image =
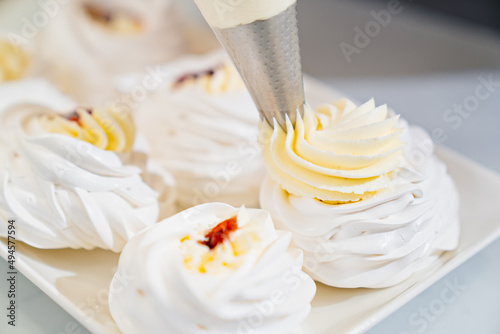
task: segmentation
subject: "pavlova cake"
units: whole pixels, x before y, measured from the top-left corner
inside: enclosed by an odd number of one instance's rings
[[[119,252],[130,238],[141,230],[174,212],[174,180],[168,173],[148,159],[140,149],[133,119],[128,111],[109,108],[86,108],[80,107],[43,81],[21,81],[0,86],[0,235],[5,237],[8,219],[16,219],[16,239],[38,248],[78,248],[91,249],[97,247]]]
[[[377,288],[395,285],[436,260],[443,252],[455,249],[459,240],[459,198],[456,187],[444,164],[433,152],[433,141],[423,129],[411,126],[388,110],[386,105],[376,107],[372,99],[360,107],[345,98],[332,103],[323,105],[314,110],[307,107],[303,116],[298,115],[295,127],[289,121],[285,131],[277,123],[271,127],[266,121],[261,124],[262,149],[268,173],[260,194],[261,207],[270,211],[278,228],[292,232],[294,245],[302,249],[305,255],[304,268],[315,280],[331,286],[350,288],[362,287]]]
[[[117,271],[110,288],[109,305],[114,320],[124,334],[161,333],[183,334],[194,333],[292,333],[308,314],[311,308],[310,303],[316,291],[316,286],[312,279],[302,271],[303,256],[301,250],[289,248],[291,233],[275,230],[270,214],[263,210],[242,208],[238,209],[226,204],[210,203],[194,207],[178,214],[143,231],[129,242],[121,255]],[[127,277],[127,284],[121,284],[123,277]]]
[[[259,188],[265,174],[257,140],[258,134],[259,114],[239,75],[223,52],[218,51],[204,56],[188,56],[162,66],[160,71],[168,74],[164,83],[149,94],[145,100],[138,106],[136,117],[139,130],[144,133],[150,142],[152,156],[173,173],[179,183],[179,204],[182,209],[198,204],[217,201],[239,206],[257,207]]]
[[[106,1],[90,0],[76,0],[65,4],[41,33],[39,40],[40,56],[46,64],[46,74],[66,92],[75,98],[78,103],[98,103],[109,102],[110,97],[114,97],[114,81],[116,76],[133,71],[140,71],[146,74],[155,70],[148,66],[170,60],[183,53],[184,43],[180,28],[181,20],[174,0],[147,0],[143,1],[127,0],[110,0]]]

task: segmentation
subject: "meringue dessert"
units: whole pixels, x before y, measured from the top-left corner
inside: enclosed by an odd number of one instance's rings
[[[303,256],[300,250],[289,247],[292,235],[288,232],[276,231],[269,213],[263,210],[242,208],[238,209],[222,203],[210,203],[191,208],[144,230],[128,243],[121,254],[117,271],[110,286],[109,305],[112,316],[123,334],[158,333],[289,333],[303,321],[311,309],[310,303],[315,294],[316,286],[312,279],[302,271]],[[120,283],[124,276],[127,280],[127,284]]]
[[[181,31],[181,20],[174,0],[147,0],[143,1],[121,0],[100,1],[96,0],[75,0],[61,7],[61,12],[57,14],[43,31],[39,39],[41,54],[47,66],[47,76],[80,103],[102,104],[116,97],[113,88],[117,76],[136,71],[141,71],[145,74],[154,71],[151,65],[171,60],[184,52],[184,43]]]
[[[26,51],[19,47],[18,47],[6,40],[3,40],[0,36],[0,84],[6,82],[18,80],[24,77],[27,73],[29,69],[30,65],[30,60],[28,55]]]
[[[60,248],[78,248],[91,249],[96,247],[119,252],[130,238],[144,228],[155,223],[162,217],[167,217],[174,212],[174,182],[172,177],[135,148],[135,126],[129,111],[106,108],[85,108],[77,107],[62,95],[42,81],[28,82],[19,81],[13,84],[6,84],[0,87],[0,204],[0,236],[7,236],[7,219],[16,219],[16,239],[37,248],[55,249]],[[14,91],[19,95],[12,97],[8,94]],[[72,110],[63,114],[59,110]]]
[[[451,251],[458,246],[460,227],[458,212],[459,200],[457,189],[443,162],[433,154],[433,141],[423,129],[411,126],[389,111],[385,105],[376,108],[373,99],[358,107],[346,98],[321,106],[315,111],[307,107],[303,116],[298,115],[295,128],[288,119],[286,132],[274,123],[274,130],[267,122],[262,123],[261,132],[264,159],[269,172],[260,192],[261,207],[270,211],[278,229],[292,231],[294,245],[304,251],[304,269],[316,280],[327,285],[345,288],[380,288],[396,285],[434,261],[445,251]]]
[[[151,144],[151,156],[175,175],[179,185],[179,207],[184,209],[198,204],[217,201],[236,206],[258,207],[258,196],[260,185],[265,175],[265,171],[257,139],[258,135],[259,114],[237,71],[230,63],[224,52],[218,51],[208,55],[184,57],[174,62],[162,66],[162,72],[170,73],[169,79],[154,91],[139,105],[136,117],[139,130],[144,133]]]

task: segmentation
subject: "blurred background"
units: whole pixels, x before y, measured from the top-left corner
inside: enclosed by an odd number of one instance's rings
[[[455,1],[451,0],[440,0],[436,1],[426,0],[417,0],[413,3],[449,14],[456,15],[460,17],[474,21],[487,26],[491,26],[496,28],[500,28],[500,22],[499,18],[500,12],[500,3],[495,0],[481,0],[475,1],[459,0]]]
[[[371,38],[370,43],[357,54],[353,54],[351,62],[347,64],[339,46],[343,42],[354,46],[355,33],[354,28],[359,27],[363,32],[368,23],[374,20],[372,13],[387,10],[390,1],[380,0],[308,0],[300,2],[302,42],[305,69],[309,74],[347,77],[360,76],[400,76],[427,73],[500,67],[500,2],[492,0],[471,1],[467,0],[402,0],[398,9],[400,13],[391,15],[391,19],[386,27],[381,27],[380,32]]]
[[[356,33],[354,29],[358,26],[364,33],[366,25],[375,20],[373,12],[387,11],[392,0],[299,0],[299,18],[304,71],[309,74],[318,77],[341,77],[402,76],[453,71],[500,68],[500,1],[492,0],[409,0],[393,1],[400,4],[397,9],[399,13],[391,15],[388,24],[372,37],[365,47],[361,48],[361,52],[353,54],[351,62],[347,62],[340,46],[343,42],[355,47]],[[193,19],[202,21],[192,1],[183,1],[182,5],[191,13]]]
[[[354,28],[359,27],[363,32],[368,23],[375,20],[372,13],[387,10],[392,1],[385,0],[299,0],[299,17],[304,71],[316,77],[332,77],[400,76],[451,71],[462,71],[480,69],[500,68],[500,1],[492,0],[403,0],[394,2],[400,4],[396,14],[392,14],[388,24],[372,37],[368,36],[371,41],[357,54],[353,54],[351,63],[347,63],[340,46],[341,42],[356,47],[354,41],[356,34]],[[183,1],[183,6],[196,18],[201,19],[191,1]]]
[[[299,0],[300,29],[304,71],[316,77],[342,77],[399,76],[467,70],[500,68],[500,1],[491,0],[305,0]],[[20,29],[20,18],[37,9],[39,3],[51,0],[0,0],[0,28]],[[208,29],[192,0],[184,0],[178,2],[192,23]],[[385,26],[369,24],[376,21],[373,13],[379,13],[395,3],[399,4],[397,8],[397,14],[391,14]],[[366,34],[367,24],[373,37],[368,35],[362,48],[355,46],[356,27]],[[341,48],[342,44],[352,46],[357,49],[348,63]]]

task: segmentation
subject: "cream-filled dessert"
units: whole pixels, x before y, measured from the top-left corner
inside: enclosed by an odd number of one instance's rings
[[[133,119],[128,111],[108,108],[77,108],[73,102],[42,81],[21,81],[0,86],[0,235],[6,237],[7,221],[13,218],[16,222],[16,239],[38,248],[101,248],[119,252],[130,238],[141,230],[174,212],[174,182],[172,177],[140,151],[135,139],[136,133]]]
[[[310,303],[317,289],[312,279],[302,271],[302,251],[288,247],[292,238],[289,232],[276,231],[269,213],[263,210],[241,208],[237,209],[226,204],[210,203],[194,207],[178,214],[143,231],[129,242],[121,255],[116,275],[111,284],[109,302],[111,314],[123,334],[156,333],[290,333],[304,320],[310,310]],[[126,285],[120,282],[123,277],[127,278]]]
[[[223,202],[236,206],[258,207],[259,186],[265,174],[257,140],[258,134],[259,114],[240,77],[223,52],[218,51],[209,55],[184,57],[177,61],[161,66],[162,72],[169,73],[169,77],[140,104],[136,117],[139,130],[147,136],[150,143],[152,156],[173,173],[179,183],[179,203],[181,208],[187,208],[194,205],[214,201]]]
[[[434,155],[432,140],[423,129],[411,126],[389,111],[385,105],[376,107],[373,99],[358,107],[351,101],[344,99],[321,106],[315,111],[307,107],[303,117],[298,116],[295,126],[288,122],[286,132],[274,123],[274,130],[268,123],[262,123],[261,131],[263,154],[269,172],[260,194],[261,207],[270,211],[278,228],[292,232],[294,245],[302,249],[305,255],[304,268],[315,280],[331,286],[350,288],[362,287],[377,288],[395,285],[437,259],[443,252],[455,249],[458,243],[460,229],[458,212],[459,198],[456,187],[443,162]]]
[[[180,17],[173,0],[148,0],[144,1],[122,0],[99,1],[95,0],[77,0],[61,6],[61,12],[57,14],[43,31],[39,41],[41,53],[47,67],[46,75],[80,103],[105,103],[114,97],[113,85],[115,77],[133,71],[142,71],[143,77],[156,71],[151,65],[164,62],[174,58],[184,52],[183,38],[180,31]]]
[[[22,78],[26,75],[29,70],[30,66],[30,58],[28,54],[24,49],[13,44],[0,36],[0,84],[6,82],[18,80]]]

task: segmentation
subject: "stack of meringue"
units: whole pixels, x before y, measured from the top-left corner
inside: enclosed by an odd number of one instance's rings
[[[300,250],[289,248],[291,233],[276,231],[268,212],[255,209],[236,209],[226,204],[212,203],[191,208],[147,229],[131,240],[122,253],[115,278],[111,284],[109,303],[112,316],[124,334],[159,333],[290,333],[304,320],[311,308],[310,303],[315,293],[316,287],[312,279],[301,270],[303,258]],[[127,277],[126,284],[120,284],[120,277]]]
[[[303,117],[298,116],[295,128],[288,121],[286,134],[276,123],[272,129],[267,123],[261,123],[263,153],[269,174],[261,190],[260,201],[262,208],[270,211],[278,229],[292,231],[294,244],[305,252],[305,269],[315,280],[331,286],[350,288],[360,287],[379,288],[397,284],[436,260],[443,252],[456,249],[460,230],[458,213],[459,201],[456,186],[447,172],[445,164],[433,154],[433,143],[425,131],[416,127],[411,127],[390,112],[385,105],[376,108],[373,99],[360,107],[344,99],[320,107],[315,111],[307,108]]]
[[[444,252],[456,249],[460,234],[458,191],[443,162],[435,155],[432,140],[423,129],[411,126],[384,106],[376,107],[373,99],[360,106],[344,98],[313,110],[307,106],[294,125],[287,119],[286,132],[275,122],[272,126],[261,118],[237,71],[222,51],[170,61],[183,53],[184,45],[175,0],[76,0],[63,5],[40,36],[37,63],[45,65],[45,75],[73,98],[68,98],[43,80],[18,81],[29,73],[32,55],[0,38],[0,236],[7,236],[7,221],[15,218],[17,239],[36,248],[104,249],[122,253],[110,290],[109,303],[112,316],[123,334],[158,333],[291,333],[308,316],[316,289],[313,279],[330,286],[345,288],[381,288],[396,285],[433,262]],[[310,101],[337,94],[326,91],[310,91],[306,80],[306,94]],[[118,290],[112,288],[124,276],[128,281]],[[74,101],[88,105],[106,105],[102,108],[79,107]],[[136,140],[137,131],[145,136],[146,141]],[[178,209],[188,209],[171,217]]]
[[[151,144],[151,155],[173,173],[179,183],[179,200],[180,208],[184,209],[200,203],[213,202],[223,202],[236,206],[258,207],[258,191],[265,173],[257,140],[258,132],[259,114],[239,75],[223,52],[218,51],[204,56],[189,56],[161,67],[163,73],[169,73],[164,83],[152,92],[138,108],[136,117],[139,130],[145,134]]]
[[[174,180],[169,174],[147,159],[146,154],[135,150],[135,129],[129,113],[106,109],[76,108],[75,104],[43,81],[22,81],[0,87],[0,222],[0,235],[6,236],[8,219],[16,219],[16,233],[19,240],[38,248],[78,248],[91,249],[97,247],[119,252],[130,238],[144,228],[173,213],[173,194]],[[75,112],[65,115],[58,113],[65,110]],[[145,180],[150,181],[152,186],[146,184]]]
[[[114,98],[114,83],[117,76],[136,71],[147,73],[150,65],[164,62],[173,59],[184,52],[183,38],[180,29],[180,20],[174,0],[148,0],[144,1],[122,0],[99,1],[95,0],[76,0],[63,5],[47,27],[42,31],[39,40],[40,55],[45,63],[47,71],[46,75],[80,103],[91,104],[103,104]]]

